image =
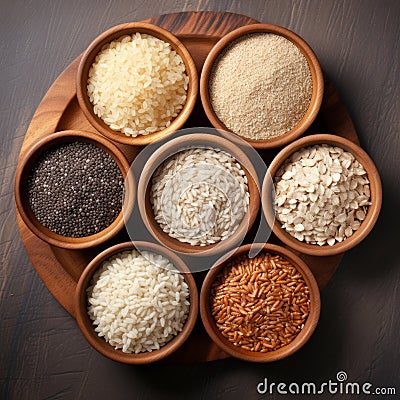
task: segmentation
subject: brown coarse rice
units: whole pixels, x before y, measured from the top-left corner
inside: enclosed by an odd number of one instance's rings
[[[260,352],[270,352],[287,345],[294,340],[304,327],[310,311],[310,294],[309,289],[302,275],[291,262],[279,255],[264,252],[252,259],[245,255],[237,257],[220,271],[212,285],[210,296],[211,311],[217,326],[222,335],[234,345],[249,351]]]

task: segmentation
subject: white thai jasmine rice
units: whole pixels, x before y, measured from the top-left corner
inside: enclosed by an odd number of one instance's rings
[[[89,76],[87,84],[87,91],[95,112],[111,129],[122,132],[129,136],[146,135],[166,128],[182,109],[186,101],[189,79],[185,71],[185,66],[181,56],[172,49],[170,44],[148,34],[137,33],[124,36],[104,46],[96,57],[89,71]]]

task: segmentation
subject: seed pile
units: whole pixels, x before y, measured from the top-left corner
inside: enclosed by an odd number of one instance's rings
[[[159,349],[171,340],[182,330],[188,315],[190,303],[188,287],[183,277],[168,259],[161,255],[146,251],[140,252],[134,250],[120,253],[105,261],[92,278],[91,286],[87,289],[88,307],[88,313],[99,336],[104,338],[109,344],[126,353],[150,352]]]
[[[323,245],[327,244],[331,246],[348,238],[358,229],[365,218],[370,204],[370,189],[368,177],[364,168],[351,153],[335,146],[323,144],[301,149],[288,158],[276,174],[275,183],[275,207],[277,219],[281,222],[284,229],[298,240],[313,244]]]
[[[195,246],[203,246],[216,243],[229,237],[235,232],[246,214],[249,201],[249,196],[246,174],[234,157],[218,149],[192,148],[178,153],[165,160],[157,169],[153,176],[150,197],[155,219],[162,229],[172,237]]]
[[[297,46],[282,36],[266,33],[256,33],[246,35],[234,41],[223,50],[216,60],[209,79],[209,93],[212,106],[218,118],[231,131],[243,137],[253,139],[268,139],[280,136],[291,130],[299,123],[306,113],[310,105],[312,93],[312,81],[310,69],[306,59]]]
[[[132,35],[123,36],[104,46],[97,56],[89,71],[87,86],[88,96],[94,107],[94,112],[113,130],[120,131],[129,136],[146,135],[166,128],[179,113],[186,101],[189,79],[186,73],[185,66],[181,56],[172,49],[170,44],[150,35],[136,33]]]
[[[241,256],[229,263],[217,276],[211,288],[210,299],[212,314],[222,335],[233,344],[246,350],[258,352],[267,352],[276,350],[292,342],[303,328],[310,311],[310,297],[309,290],[304,279],[299,271],[288,261],[280,256],[267,253],[263,253],[250,260],[247,256]]]
[[[49,149],[36,161],[28,178],[28,202],[37,220],[48,229],[58,234],[70,237],[85,237],[99,232],[107,227],[116,219],[122,208],[124,184],[123,176],[116,162],[106,151],[90,143],[79,141],[75,141]]]

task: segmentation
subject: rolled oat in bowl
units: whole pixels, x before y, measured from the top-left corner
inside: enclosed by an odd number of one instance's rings
[[[319,144],[300,149],[291,155],[277,172],[274,179],[275,189],[275,197],[274,202],[277,220],[281,223],[281,227],[298,240],[311,244],[332,246],[336,243],[345,241],[357,231],[366,217],[371,201],[370,183],[365,169],[353,154],[339,147],[326,144]]]

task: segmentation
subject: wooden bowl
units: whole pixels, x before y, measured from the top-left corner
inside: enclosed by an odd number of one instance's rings
[[[213,255],[227,250],[235,245],[238,241],[242,240],[253,224],[258,213],[260,205],[260,190],[256,172],[251,162],[247,156],[240,148],[230,141],[222,137],[209,134],[199,133],[181,136],[169,141],[164,144],[155,151],[145,164],[138,185],[138,205],[141,216],[145,225],[152,235],[156,239],[165,246],[177,252],[196,256]],[[226,151],[238,160],[247,176],[250,198],[247,212],[237,230],[228,238],[222,241],[212,244],[204,246],[193,246],[188,243],[183,243],[165,233],[155,219],[152,207],[150,203],[150,193],[153,174],[160,164],[170,156],[178,152],[196,146],[208,146]]]
[[[305,263],[297,256],[289,250],[280,246],[269,244],[256,243],[244,245],[224,256],[215,263],[206,276],[201,289],[200,300],[200,311],[203,324],[207,332],[216,345],[224,351],[234,357],[247,361],[265,363],[280,360],[294,353],[302,347],[309,339],[314,331],[318,321],[320,313],[320,295],[317,283],[311,271]],[[302,275],[310,291],[310,312],[303,328],[293,341],[277,350],[265,353],[250,351],[235,345],[227,340],[221,333],[216,324],[211,312],[210,299],[210,294],[213,282],[221,270],[237,257],[248,254],[251,246],[258,250],[281,256],[291,262]]]
[[[76,318],[78,324],[83,334],[88,341],[98,352],[112,360],[128,364],[146,364],[161,360],[174,352],[186,341],[194,327],[198,313],[198,294],[196,284],[193,277],[185,263],[175,254],[159,245],[153,243],[143,242],[125,242],[108,248],[93,259],[84,270],[80,278],[75,291],[74,302]],[[190,300],[190,307],[188,316],[182,331],[169,342],[159,349],[151,352],[145,352],[136,354],[124,353],[121,349],[116,349],[108,343],[95,332],[94,327],[87,311],[87,295],[86,290],[89,285],[93,275],[105,260],[109,259],[114,254],[135,249],[153,252],[167,257],[174,265],[178,270],[183,272],[183,276],[189,288]]]
[[[198,90],[198,78],[196,66],[190,54],[186,48],[176,37],[166,30],[154,25],[147,23],[135,23],[137,22],[118,25],[111,28],[100,35],[93,41],[84,53],[81,59],[78,69],[76,85],[77,89],[77,96],[80,107],[88,120],[100,133],[112,140],[123,144],[143,146],[163,138],[181,128],[188,118],[192,111],[196,101]],[[112,130],[102,119],[95,114],[87,93],[87,83],[89,70],[96,56],[100,51],[104,45],[122,36],[132,34],[138,32],[151,35],[171,44],[172,49],[176,51],[181,57],[185,65],[187,74],[189,78],[189,84],[186,103],[178,115],[167,128],[148,135],[140,135],[136,137],[128,136],[121,132]]]
[[[99,135],[94,133],[75,130],[68,130],[55,133],[45,137],[39,141],[27,151],[19,164],[16,172],[15,189],[16,206],[24,222],[33,233],[41,239],[52,245],[70,250],[85,249],[98,245],[108,240],[117,234],[124,226],[124,218],[130,215],[133,209],[136,193],[136,187],[133,175],[130,171],[130,166],[124,155],[118,148],[118,147],[105,138]],[[63,236],[56,233],[46,228],[38,221],[29,205],[27,189],[27,185],[29,174],[33,166],[40,156],[49,149],[62,144],[74,142],[75,141],[81,141],[93,144],[110,154],[117,164],[125,180],[125,195],[122,210],[112,224],[103,230],[95,234],[78,238]]]
[[[325,134],[317,134],[302,138],[292,143],[280,151],[269,166],[264,180],[262,192],[262,203],[263,211],[268,223],[277,237],[286,245],[301,253],[316,256],[329,256],[342,253],[354,247],[358,244],[369,234],[377,220],[380,210],[382,202],[382,189],[379,174],[372,160],[364,150],[352,142],[340,136]],[[290,155],[302,148],[311,146],[317,144],[327,144],[339,147],[351,153],[363,166],[367,173],[368,178],[370,182],[371,202],[365,219],[357,230],[348,238],[341,242],[337,242],[332,246],[327,245],[321,246],[300,241],[295,238],[282,228],[280,222],[275,218],[273,202],[273,183],[276,173]]]
[[[231,32],[218,41],[216,45],[211,50],[207,57],[202,70],[200,82],[200,92],[202,104],[206,114],[212,125],[218,130],[231,132],[217,116],[213,109],[210,99],[209,92],[209,79],[215,62],[220,53],[231,43],[242,36],[253,33],[270,33],[282,36],[289,40],[297,46],[303,54],[307,60],[310,68],[313,86],[311,102],[307,112],[298,124],[289,131],[282,135],[276,138],[255,140],[240,136],[256,149],[263,149],[279,147],[291,142],[303,134],[310,126],[315,119],[319,111],[323,97],[324,81],[322,71],[318,61],[313,51],[304,40],[290,30],[276,25],[268,24],[253,24],[241,27]]]

